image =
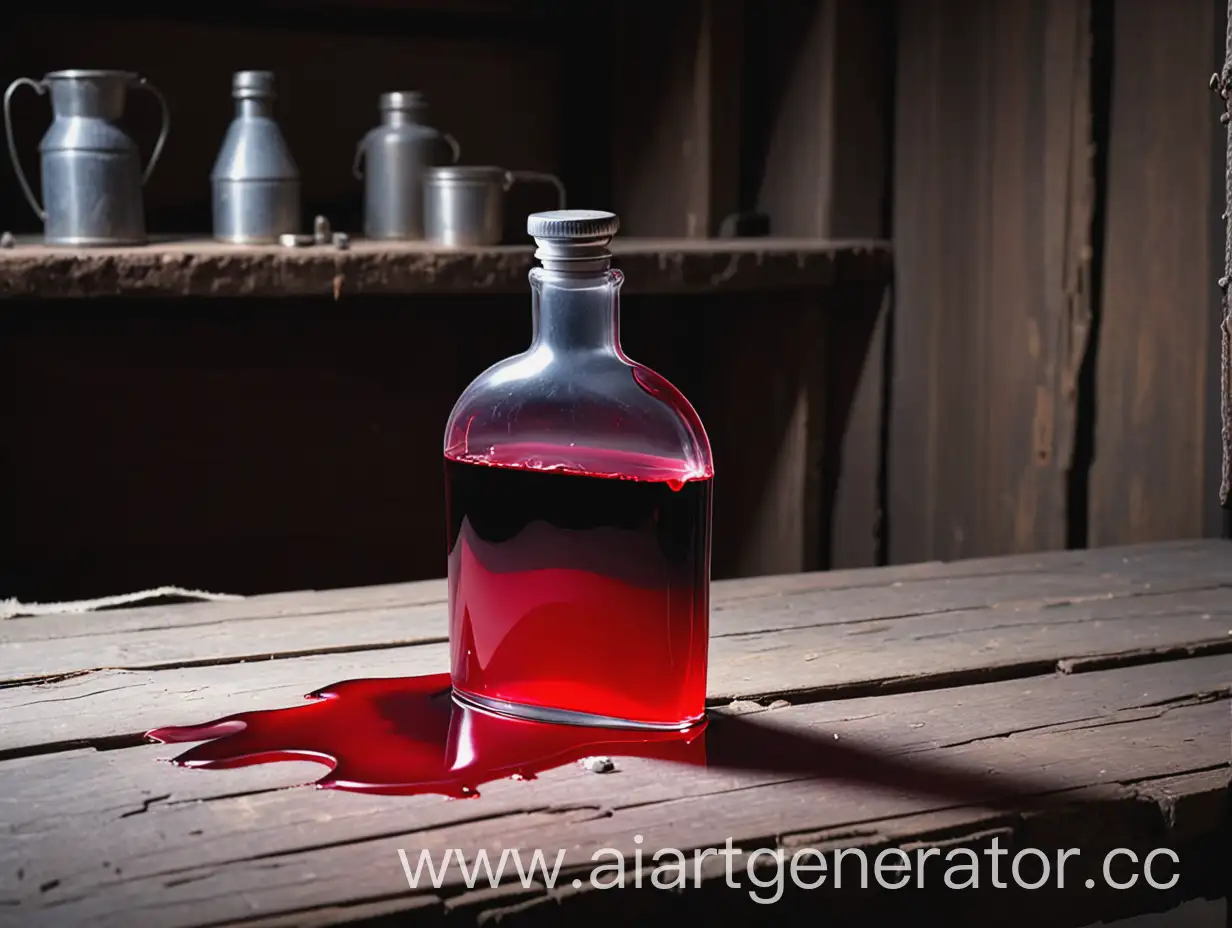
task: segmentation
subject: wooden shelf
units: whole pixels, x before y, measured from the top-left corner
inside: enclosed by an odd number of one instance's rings
[[[0,298],[81,298],[119,296],[162,297],[278,297],[380,295],[427,293],[519,293],[527,289],[526,273],[536,264],[530,244],[467,249],[444,249],[416,243],[392,244],[357,240],[346,251],[332,247],[230,246],[203,240],[169,240],[128,248],[67,249],[20,242],[14,248],[0,251]],[[891,254],[889,242],[775,238],[722,239],[618,240],[613,243],[614,262],[627,276],[626,293],[686,293],[820,289],[843,283],[881,283],[890,280]]]

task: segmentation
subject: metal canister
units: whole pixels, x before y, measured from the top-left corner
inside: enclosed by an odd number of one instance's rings
[[[299,233],[301,224],[300,180],[299,172],[282,132],[273,117],[274,75],[267,71],[240,71],[233,76],[232,95],[236,102],[236,114],[228,129],[211,176],[213,191],[213,233],[216,240],[237,244],[277,243],[282,235]]]
[[[379,99],[380,124],[369,131],[357,145],[353,169],[355,176],[364,181],[364,233],[367,238],[382,240],[419,240],[424,237],[423,182],[425,170],[436,163],[444,141],[449,147],[455,164],[461,153],[455,138],[425,124],[426,103],[422,94],[413,91],[385,92]]]

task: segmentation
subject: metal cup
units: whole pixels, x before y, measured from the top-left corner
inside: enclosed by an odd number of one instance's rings
[[[566,193],[563,183],[554,175],[542,172],[514,171],[492,166],[467,166],[452,165],[429,168],[425,173],[424,188],[424,210],[425,236],[430,243],[446,247],[475,247],[496,245],[501,242],[504,224],[504,196],[516,182],[539,182],[551,184],[558,192],[559,209],[565,209]]]

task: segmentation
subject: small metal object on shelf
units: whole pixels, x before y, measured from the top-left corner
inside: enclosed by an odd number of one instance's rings
[[[315,241],[314,236],[289,233],[284,233],[279,238],[279,243],[286,247],[303,247],[313,245]]]
[[[348,250],[350,246],[349,234],[341,232],[335,232],[332,237],[333,245],[340,250]]]
[[[314,231],[313,235],[315,244],[321,245],[328,244],[331,240],[331,227],[328,218],[322,215],[317,215],[314,221]]]
[[[12,249],[15,245],[15,239],[12,233],[7,230],[0,235],[0,249]]]

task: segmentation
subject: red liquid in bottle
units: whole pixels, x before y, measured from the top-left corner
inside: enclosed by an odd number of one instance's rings
[[[488,705],[505,704],[511,713],[529,707],[583,714],[611,722],[680,728],[698,722],[704,714],[708,636],[709,530],[712,479],[693,479],[681,462],[628,453],[571,451],[576,465],[545,469],[539,460],[560,461],[563,450],[516,444],[482,460],[446,458],[452,680],[456,691]]]

